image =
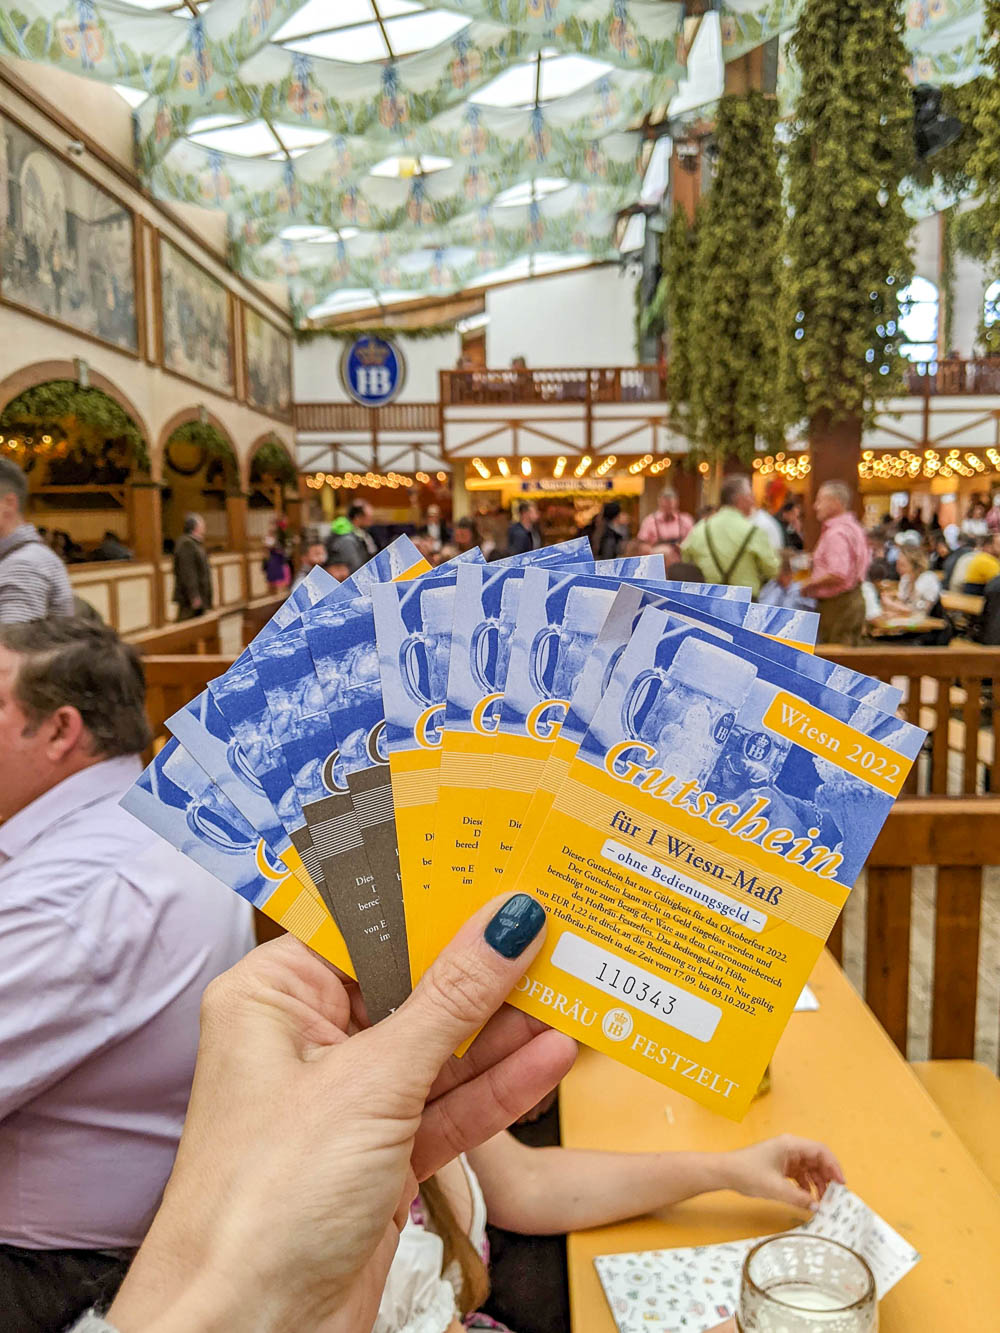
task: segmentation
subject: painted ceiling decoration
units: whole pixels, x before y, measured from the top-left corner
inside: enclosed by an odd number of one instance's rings
[[[709,105],[721,94],[723,63],[790,29],[804,0],[726,0],[720,5],[689,6],[674,0],[176,0],[0,0],[0,49],[113,84],[134,108],[137,168],[156,195],[224,210],[229,220],[232,265],[250,278],[286,280],[296,321],[424,294],[446,295],[471,285],[617,257],[614,220],[622,209],[640,197],[652,147],[640,126]],[[977,73],[983,0],[903,0],[915,82],[962,82]],[[782,62],[784,88],[794,89],[795,71]],[[712,12],[685,18],[688,8]]]

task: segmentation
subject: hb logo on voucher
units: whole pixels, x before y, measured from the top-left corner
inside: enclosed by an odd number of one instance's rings
[[[602,1029],[604,1034],[610,1041],[619,1042],[627,1040],[633,1030],[633,1022],[631,1014],[625,1009],[617,1007],[607,1011],[603,1018]]]

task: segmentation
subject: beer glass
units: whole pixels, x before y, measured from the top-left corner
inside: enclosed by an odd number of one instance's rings
[[[870,1267],[858,1254],[837,1242],[803,1232],[768,1238],[752,1248],[744,1262],[737,1318],[738,1333],[876,1333],[878,1325],[876,1286]]]

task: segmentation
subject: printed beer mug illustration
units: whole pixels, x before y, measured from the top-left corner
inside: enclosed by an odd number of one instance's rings
[[[500,610],[497,615],[488,618],[476,626],[470,640],[470,673],[485,696],[504,688],[509,663],[511,642],[516,620],[521,588],[521,579],[509,578],[502,585]]]
[[[163,774],[180,791],[188,792],[189,796],[185,811],[185,820],[190,831],[199,841],[208,843],[221,852],[242,857],[256,850],[258,836],[216,786],[204,780],[204,776],[186,753],[178,747],[167,759],[163,766]]]
[[[414,702],[423,706],[442,703],[446,700],[454,601],[454,588],[429,588],[423,590],[421,597],[423,629],[410,635],[404,640],[399,649],[400,675],[404,688]]]
[[[757,678],[752,684],[736,718],[722,752],[708,779],[708,787],[724,800],[741,799],[751,788],[774,787],[791,747],[791,741],[766,730],[763,718],[779,691],[778,687]]]
[[[562,626],[547,625],[537,633],[531,646],[529,668],[533,687],[541,698],[571,699],[582,672],[616,595],[613,589],[574,587],[567,594]]]
[[[757,674],[753,664],[737,659],[731,653],[694,637],[682,639],[668,668],[647,668],[636,677],[622,704],[622,724],[627,735],[654,748],[650,763],[668,770],[679,779],[703,784],[719,759],[733,727],[738,712]]]

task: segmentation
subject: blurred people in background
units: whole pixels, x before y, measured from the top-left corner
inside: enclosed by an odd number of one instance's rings
[[[287,590],[291,582],[291,564],[288,553],[285,533],[280,527],[271,533],[268,552],[263,562],[263,568],[270,593],[278,593]]]
[[[680,560],[681,547],[694,525],[694,518],[679,509],[677,492],[667,485],[661,492],[657,502],[657,510],[643,520],[638,529],[638,540],[648,542],[651,547],[661,547],[667,563],[673,563]]]
[[[616,501],[610,501],[603,505],[600,515],[596,516],[584,530],[584,534],[588,537],[595,559],[615,559],[623,556],[629,537],[628,523],[621,510],[621,505]]]
[[[762,587],[758,596],[758,601],[763,604],[784,607],[796,610],[815,610],[815,605],[813,601],[803,596],[801,589],[802,585],[795,582],[791,564],[787,556],[783,556],[777,575]]]
[[[665,544],[657,550],[649,543],[633,537],[627,542],[624,553],[626,557],[640,557],[655,553],[665,555],[665,562],[670,558],[667,553],[671,550],[670,543]]]
[[[778,519],[764,508],[754,505],[750,514],[750,520],[765,536],[774,551],[779,554],[785,547],[783,527]]]
[[[191,1089],[202,991],[211,979],[240,959],[253,943],[250,906],[124,811],[117,803],[141,773],[141,753],[150,743],[141,660],[111,629],[55,617],[0,629],[0,857],[0,1053],[0,1324],[6,1333],[57,1333],[85,1310],[112,1298],[149,1224],[170,1173]]]
[[[774,577],[779,569],[778,553],[765,532],[751,520],[755,508],[750,480],[747,476],[731,475],[723,481],[718,511],[696,523],[683,545],[683,558],[697,565],[707,582],[749,586],[755,598],[762,585]]]
[[[793,498],[786,501],[779,512],[777,517],[782,530],[783,544],[785,549],[800,551],[804,550],[804,541],[802,533],[802,512],[798,500]]]
[[[668,581],[677,582],[703,583],[705,581],[701,571],[696,564],[683,561],[678,561],[667,566],[666,577]]]
[[[929,557],[929,569],[937,573],[941,573],[952,549],[949,543],[947,535],[944,531],[938,531],[934,536]]]
[[[350,573],[355,572],[378,552],[378,547],[369,530],[373,520],[373,511],[367,502],[359,500],[352,502],[346,514],[333,520],[327,545],[329,564],[346,564]]]
[[[479,532],[474,520],[470,517],[462,517],[454,525],[451,542],[446,544],[452,548],[454,553],[462,553],[481,545]],[[487,544],[482,546],[484,557],[488,553],[486,549]]]
[[[205,529],[204,519],[199,515],[191,513],[185,517],[182,536],[176,542],[173,555],[174,589],[173,599],[178,608],[177,617],[178,621],[198,617],[213,608],[213,589],[210,563],[203,544]]]
[[[936,615],[940,610],[940,597],[941,585],[938,576],[929,570],[929,557],[924,547],[907,545],[901,548],[897,561],[897,571],[900,577],[896,593],[883,593],[881,598],[883,611],[891,615]]]
[[[304,547],[300,561],[297,575],[292,586],[292,590],[298,587],[316,567],[326,567],[328,558],[326,544],[320,539],[313,537]]]
[[[56,553],[45,545],[34,526],[24,518],[28,487],[26,474],[9,459],[0,459],[0,622],[28,621],[55,615],[67,616],[73,613],[73,596],[66,569]]]
[[[803,595],[816,599],[820,616],[818,640],[819,644],[834,643],[855,646],[860,643],[866,624],[865,601],[861,588],[871,562],[867,537],[852,509],[852,492],[844,482],[831,481],[823,484],[816,494],[815,513],[823,527],[814,552],[809,582],[801,589]]]
[[[987,506],[980,498],[973,498],[969,504],[966,515],[961,524],[962,535],[973,540],[989,535],[990,530],[987,520]]]
[[[421,535],[430,540],[432,551],[438,551],[446,542],[450,541],[450,534],[447,524],[443,521],[440,507],[436,504],[431,504],[426,511],[425,522]]]
[[[993,533],[1000,532],[1000,490],[992,496],[991,503],[986,518],[987,524],[989,531]]]
[[[132,561],[133,553],[112,530],[106,530],[102,540],[91,554],[91,561]]]
[[[507,536],[507,550],[509,555],[523,554],[540,548],[544,544],[539,523],[539,510],[533,502],[523,501],[516,505],[517,518],[509,526]]]
[[[967,594],[978,595],[982,593],[985,585],[1000,574],[1000,536],[991,534],[977,539],[975,550],[964,564],[957,564],[953,578],[959,580],[961,585],[959,590]]]
[[[870,558],[866,576],[867,580],[873,583],[893,579],[895,575],[894,567],[886,557],[886,537],[879,528],[868,534],[869,554]]]

